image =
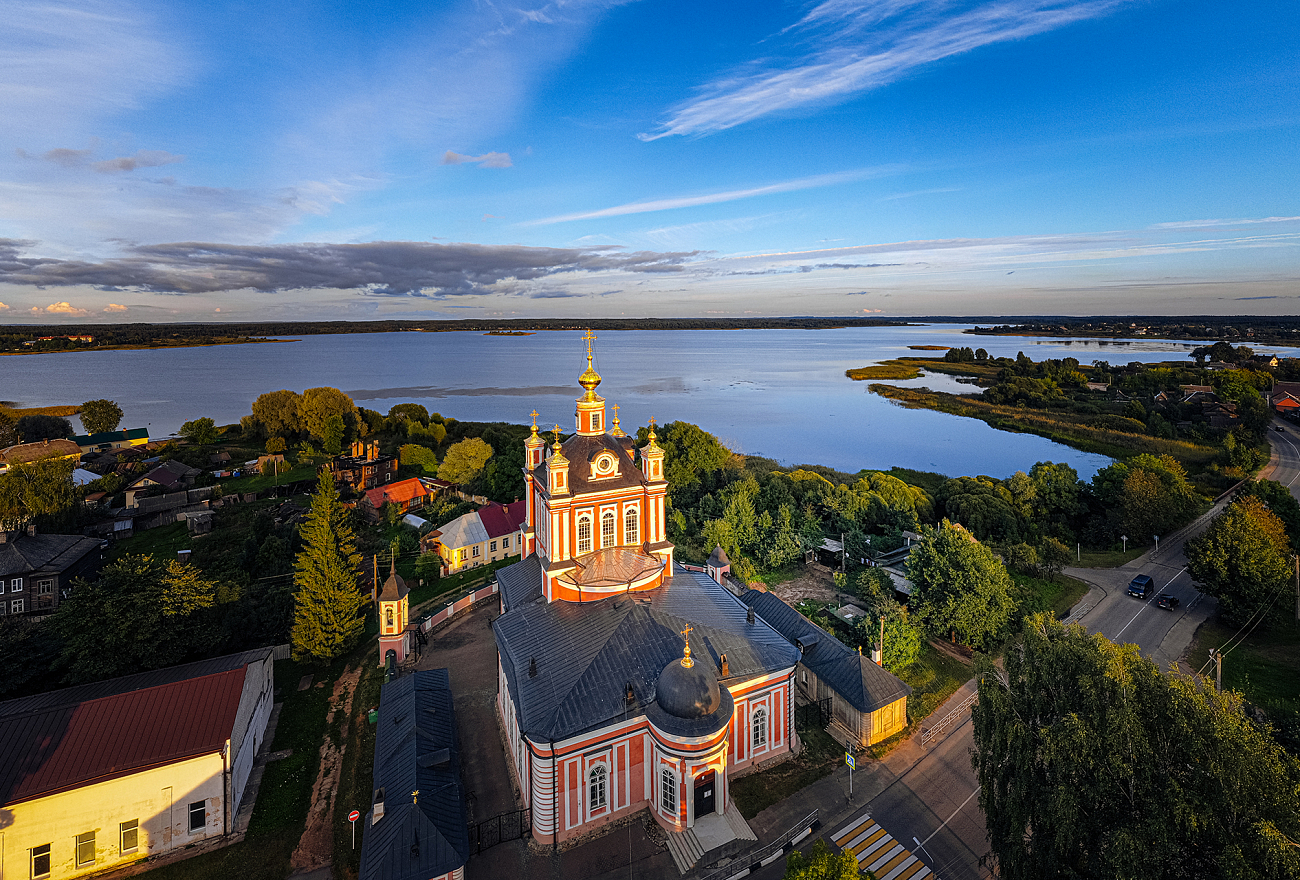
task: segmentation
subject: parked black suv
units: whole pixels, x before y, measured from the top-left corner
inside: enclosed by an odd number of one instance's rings
[[[1153,579],[1147,575],[1137,575],[1131,581],[1128,587],[1128,594],[1142,599],[1146,599],[1154,587]]]

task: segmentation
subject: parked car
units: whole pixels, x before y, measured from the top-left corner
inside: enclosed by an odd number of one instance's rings
[[[1128,594],[1141,599],[1146,599],[1154,587],[1153,579],[1148,575],[1141,574],[1134,577],[1130,582],[1128,589]]]
[[[1174,610],[1179,606],[1180,600],[1176,597],[1169,594],[1161,594],[1155,599],[1155,604],[1159,607],[1166,610]]]

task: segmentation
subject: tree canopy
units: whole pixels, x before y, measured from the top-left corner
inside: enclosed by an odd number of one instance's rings
[[[1005,674],[983,661],[974,721],[975,748],[972,761],[980,782],[980,802],[1001,877],[1016,880],[1051,878],[1168,878],[1205,877],[1280,880],[1300,875],[1300,762],[1243,713],[1239,695],[1216,692],[1193,678],[1163,674],[1132,645],[1117,645],[1076,625],[1066,627],[1046,613],[1026,617],[1019,638],[1005,653]]]
[[[438,471],[441,479],[456,484],[464,485],[469,483],[476,478],[493,455],[493,448],[481,438],[474,437],[464,439],[449,446]]]
[[[11,529],[21,528],[36,517],[58,515],[75,503],[71,476],[76,462],[72,459],[48,458],[16,465],[0,476],[0,527]]]
[[[910,604],[922,625],[934,635],[945,636],[952,634],[966,644],[981,649],[991,646],[1004,631],[1014,609],[1014,603],[1010,595],[1011,581],[1006,569],[993,552],[973,538],[968,531],[945,522],[937,529],[928,529],[909,555],[908,574],[915,587]]]
[[[58,416],[42,414],[30,414],[19,417],[14,427],[24,444],[45,440],[63,439],[73,436],[73,430],[71,424],[67,419]]]
[[[833,854],[823,839],[817,839],[806,854],[794,849],[787,857],[786,870],[782,880],[858,880],[865,875],[860,874],[856,857],[852,852],[846,851]]]
[[[1246,495],[1236,500],[1217,516],[1202,534],[1187,542],[1186,551],[1189,571],[1194,579],[1219,600],[1221,613],[1228,622],[1241,625],[1257,613],[1263,614],[1270,609],[1273,616],[1280,617],[1290,610],[1289,602],[1278,602],[1279,595],[1289,584],[1291,572],[1290,548],[1284,524],[1258,496]]]
[[[260,395],[252,404],[252,414],[255,422],[268,437],[292,437],[300,431],[302,424],[299,412],[300,397],[293,391],[283,389]]]
[[[183,423],[179,431],[180,435],[192,443],[198,445],[203,445],[214,443],[218,438],[219,434],[214,419],[207,417],[203,417]]]
[[[79,408],[78,415],[87,434],[116,431],[124,415],[122,410],[114,401],[105,399],[97,399],[84,402]]]
[[[358,568],[361,558],[357,551],[347,509],[341,505],[331,473],[322,470],[307,521],[299,529],[303,547],[294,564],[294,620],[290,635],[292,655],[295,660],[323,663],[336,659],[356,644],[364,629],[364,619],[359,615],[367,600],[358,587]]]
[[[419,468],[421,473],[428,476],[436,476],[438,469],[438,461],[435,453],[426,447],[416,444],[404,444],[399,449],[398,456],[400,465]]]

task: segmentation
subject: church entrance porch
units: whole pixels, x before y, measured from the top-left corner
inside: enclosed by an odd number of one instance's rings
[[[716,793],[715,772],[711,769],[696,777],[695,784],[695,806],[694,813],[697,823],[701,818],[716,812]]]
[[[702,814],[697,810],[694,825],[684,830],[667,832],[667,845],[678,871],[684,875],[698,865],[710,865],[742,851],[758,841],[756,836],[734,805],[728,804],[724,814],[713,812]],[[697,787],[697,798],[703,789]]]

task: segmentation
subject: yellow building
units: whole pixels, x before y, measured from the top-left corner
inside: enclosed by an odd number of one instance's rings
[[[257,750],[263,740],[273,701],[273,651],[268,648],[0,703],[0,849],[0,877],[32,879],[78,877],[230,834]]]

